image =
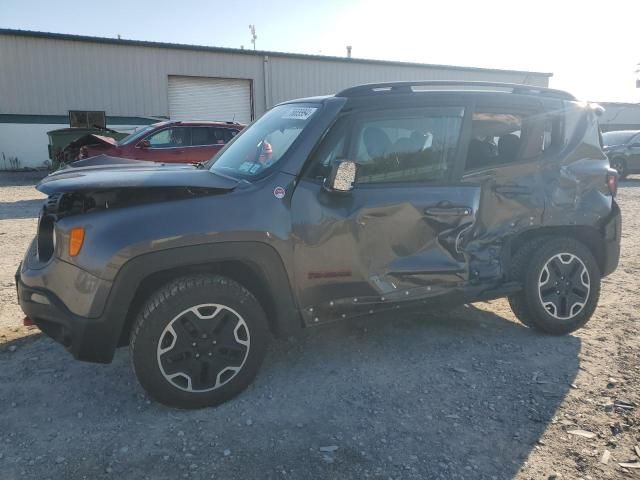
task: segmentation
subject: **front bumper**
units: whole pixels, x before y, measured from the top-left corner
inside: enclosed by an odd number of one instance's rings
[[[120,331],[118,322],[114,322],[108,313],[109,309],[105,308],[105,314],[95,318],[89,318],[73,313],[58,296],[48,289],[44,288],[29,286],[23,281],[20,266],[15,276],[19,304],[26,316],[30,318],[38,327],[41,331],[66,347],[69,352],[77,359],[87,361],[101,363],[111,363],[118,342]]]

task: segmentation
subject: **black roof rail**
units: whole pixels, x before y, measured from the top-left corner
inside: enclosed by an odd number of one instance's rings
[[[482,81],[442,80],[427,80],[423,81],[410,81],[379,83],[366,84],[348,88],[336,94],[339,97],[352,97],[363,96],[379,92],[406,93],[413,93],[412,87],[426,86],[429,87],[492,87],[511,90],[511,93],[533,95],[539,95],[557,98],[567,100],[577,100],[574,96],[565,91],[530,85]]]
[[[231,125],[240,125],[240,123],[236,121],[213,120],[212,120],[166,120],[165,122],[168,124],[180,124],[186,122],[192,122],[196,123],[200,122],[207,123],[207,122],[211,123],[215,123]]]

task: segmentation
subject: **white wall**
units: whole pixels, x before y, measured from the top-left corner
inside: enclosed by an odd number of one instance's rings
[[[16,123],[0,123],[0,170],[6,170],[10,169],[10,165],[9,158],[17,158],[19,162],[19,168],[39,168],[44,167],[50,162],[48,156],[48,139],[47,132],[49,131],[67,127],[67,125],[61,124],[38,124]],[[124,125],[109,125],[109,128],[122,132],[131,132],[138,128],[142,126]]]

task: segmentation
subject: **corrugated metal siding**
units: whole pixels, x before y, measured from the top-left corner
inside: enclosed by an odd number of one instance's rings
[[[531,84],[539,86],[548,86],[547,78],[507,72],[500,73],[469,70],[425,68],[404,66],[400,67],[382,65],[325,61],[319,62],[278,57],[270,57],[269,61],[271,88],[269,100],[271,105],[293,98],[334,93],[348,87],[364,83],[391,81],[430,80],[477,80]]]
[[[105,110],[108,115],[168,117],[168,75],[233,78],[254,80],[254,98],[263,99],[262,58],[253,56],[166,49],[32,38],[7,35],[0,35],[0,114],[63,114],[70,110]],[[257,104],[256,112],[264,110],[263,102]]]
[[[545,87],[549,79],[543,75],[438,68],[342,62],[338,61],[270,56],[267,64],[263,66],[263,57],[256,55],[114,44],[42,38],[2,34],[0,38],[0,114],[64,114],[69,110],[105,110],[108,116],[168,116],[168,76],[173,75],[243,79],[252,80],[254,113],[259,116],[267,106],[292,98],[333,93],[343,88],[361,83],[384,81],[430,79],[463,79],[526,83]],[[264,83],[264,71],[269,89],[265,100]]]

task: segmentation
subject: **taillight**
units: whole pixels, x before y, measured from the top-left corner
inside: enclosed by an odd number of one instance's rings
[[[617,193],[618,187],[618,174],[616,173],[608,173],[607,176],[607,185],[610,192],[613,197],[615,197]]]

